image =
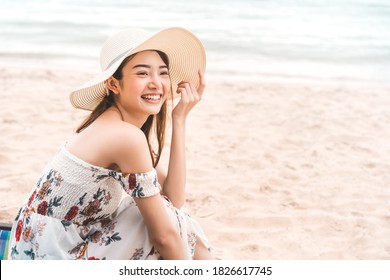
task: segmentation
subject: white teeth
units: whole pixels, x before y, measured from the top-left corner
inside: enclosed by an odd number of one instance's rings
[[[144,99],[153,101],[157,101],[161,99],[161,95],[145,95],[141,97]]]

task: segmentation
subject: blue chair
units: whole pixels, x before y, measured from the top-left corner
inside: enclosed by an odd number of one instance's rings
[[[11,230],[12,225],[10,224],[4,223],[0,223],[0,260],[6,260],[8,255],[9,243],[10,236]]]

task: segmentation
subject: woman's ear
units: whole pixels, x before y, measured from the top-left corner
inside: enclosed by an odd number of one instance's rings
[[[105,85],[107,89],[108,88],[111,91],[116,94],[119,93],[119,81],[113,77],[111,76],[110,78],[105,81]]]

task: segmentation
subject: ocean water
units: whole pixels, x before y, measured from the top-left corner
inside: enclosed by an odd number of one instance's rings
[[[262,80],[271,79],[366,82],[390,84],[390,1],[386,0],[201,0],[194,1],[172,0],[159,1],[105,0],[0,0],[0,64],[33,65],[40,67],[59,67],[63,68],[98,71],[100,47],[108,36],[126,27],[140,27],[153,31],[172,26],[179,26],[189,29],[197,35],[205,45],[207,54],[207,72],[227,80],[238,78]]]

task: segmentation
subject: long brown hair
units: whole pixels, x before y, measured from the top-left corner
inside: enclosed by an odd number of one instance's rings
[[[167,107],[167,100],[172,98],[167,98],[163,104],[158,114],[149,116],[146,121],[141,128],[147,139],[150,149],[150,153],[154,167],[156,167],[160,159],[162,152],[164,144],[165,138],[165,132],[168,108]],[[79,133],[86,128],[91,124],[103,113],[112,106],[116,106],[113,92],[109,89],[109,94],[104,97],[103,99],[91,113],[82,123],[77,129],[76,132]],[[126,64],[136,55],[134,54],[127,57],[121,64],[116,71],[112,76],[116,79],[120,81],[123,77],[122,71]],[[169,61],[167,56],[165,53],[155,50],[159,55],[168,68],[169,70]],[[155,137],[157,141],[157,151],[154,151],[152,145],[153,137]],[[172,89],[170,93],[172,95]]]

